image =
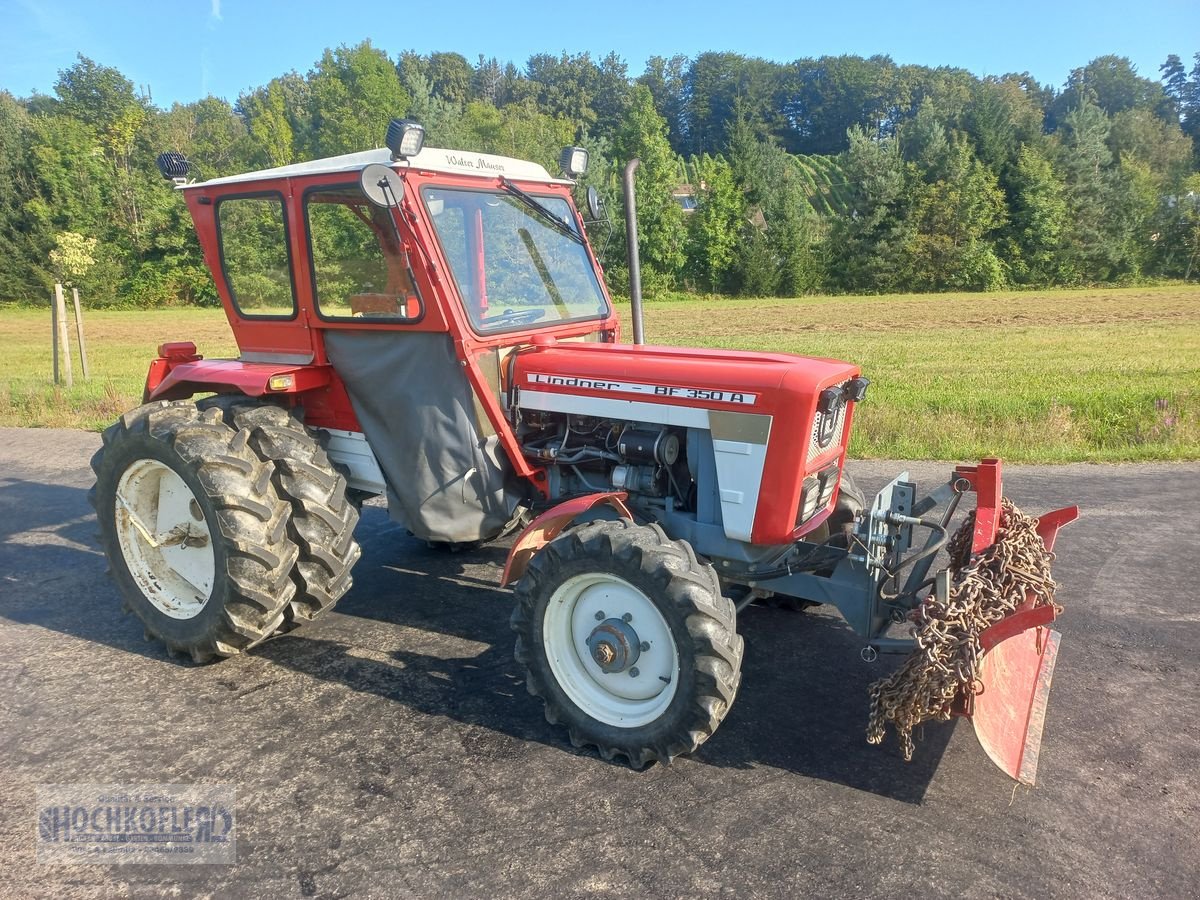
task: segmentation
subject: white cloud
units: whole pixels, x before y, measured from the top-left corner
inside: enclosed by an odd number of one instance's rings
[[[211,0],[211,9],[210,14],[213,19],[217,21],[222,21],[221,4],[221,0]]]

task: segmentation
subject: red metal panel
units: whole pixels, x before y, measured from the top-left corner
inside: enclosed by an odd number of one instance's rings
[[[500,585],[513,583],[521,578],[530,561],[539,550],[555,538],[570,522],[597,506],[608,504],[623,518],[633,518],[624,502],[629,495],[625,492],[606,492],[574,498],[556,506],[536,518],[522,533],[511,548]]]
[[[1042,539],[1047,552],[1053,550],[1058,531],[1064,526],[1076,520],[1079,516],[1079,509],[1078,505],[1074,505],[1043,514],[1038,520],[1037,530]]]
[[[980,666],[980,679],[985,689],[975,697],[971,721],[980,744],[996,765],[1016,780],[1029,785],[1034,784],[1046,709],[1060,637],[1059,633],[1050,629],[1032,628],[1001,642],[985,656]]]
[[[1057,613],[1055,606],[1047,604],[1039,607],[1024,607],[1002,619],[983,631],[979,637],[981,649],[986,653],[1004,641],[1032,628],[1048,625],[1055,620]]]
[[[972,554],[979,553],[994,542],[999,523],[1002,506],[1002,464],[998,458],[984,458],[977,466],[956,466],[955,477],[966,481],[977,496],[977,505],[972,546]]]

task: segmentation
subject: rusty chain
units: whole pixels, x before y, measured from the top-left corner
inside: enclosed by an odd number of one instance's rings
[[[1016,610],[1032,593],[1035,607],[1054,603],[1055,585],[1049,573],[1053,554],[1047,551],[1036,530],[1038,519],[1023,514],[1010,500],[1004,499],[995,542],[973,558],[971,552],[975,515],[973,510],[948,543],[952,581],[947,602],[943,603],[932,593],[909,613],[916,647],[899,669],[869,686],[871,701],[867,740],[874,745],[882,742],[888,722],[895,728],[905,760],[910,761],[914,752],[912,730],[924,721],[950,719],[956,698],[968,691],[979,693],[978,666],[981,655],[979,636],[985,629]]]

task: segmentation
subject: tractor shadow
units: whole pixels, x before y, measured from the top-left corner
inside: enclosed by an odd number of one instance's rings
[[[500,544],[456,554],[431,549],[410,537],[378,507],[366,507],[359,533],[365,552],[355,571],[355,585],[328,620],[258,646],[252,654],[299,674],[391,700],[423,714],[441,716],[486,730],[473,740],[472,751],[497,757],[520,756],[522,741],[543,744],[569,755],[600,758],[592,749],[573,750],[563,730],[544,721],[540,701],[529,696],[512,655],[511,593],[496,588],[508,549]],[[740,697],[716,736],[688,763],[737,770],[768,766],[909,803],[920,804],[953,731],[953,725],[928,726],[912,763],[904,763],[890,734],[882,748],[866,745],[867,686],[894,666],[886,657],[871,666],[859,660],[860,641],[833,614],[788,612],[752,606],[739,619],[746,646]],[[144,642],[139,621],[120,613],[120,602],[96,539],[96,523],[83,488],[0,477],[0,617],[15,623],[33,625],[157,661],[169,660],[158,642]],[[372,651],[378,636],[346,616],[391,626],[381,639],[387,650]],[[185,669],[193,665],[181,658],[172,662]]]
[[[519,739],[559,748],[568,754],[596,756],[595,751],[572,749],[563,730],[544,721],[540,701],[528,695],[512,654],[513,636],[508,626],[512,594],[495,588],[508,550],[498,544],[455,555],[433,550],[407,536],[379,510],[364,510],[363,559],[355,571],[355,587],[339,604],[337,612],[428,633],[421,653],[395,648],[368,658],[344,641],[328,639],[320,627],[262,645],[255,652],[285,667],[395,701],[426,714],[439,715]],[[912,804],[921,803],[953,733],[954,723],[928,725],[918,737],[914,760],[906,764],[891,733],[880,748],[865,743],[869,684],[894,669],[901,657],[885,656],[871,665],[860,660],[862,643],[834,612],[797,613],[754,606],[741,614],[739,627],[747,643],[739,698],[715,737],[695,755],[693,762],[718,768],[740,769],[767,766]],[[452,652],[458,638],[485,648],[469,655]],[[512,741],[490,741],[497,753]]]
[[[141,623],[120,613],[120,599],[106,574],[107,562],[99,546],[96,521],[84,488],[0,476],[0,617],[15,623],[33,625],[149,658],[167,659],[163,646],[144,642]]]
[[[833,610],[822,607],[802,613],[752,606],[739,615],[739,630],[745,641],[741,688],[736,702],[716,736],[698,752],[698,759],[717,767],[773,766],[805,777],[843,785],[905,803],[920,804],[954,733],[955,723],[930,723],[915,733],[916,748],[912,762],[905,762],[891,728],[881,746],[868,745],[865,735],[869,711],[869,685],[899,667],[902,655],[882,655],[870,665],[859,657],[863,643]]]

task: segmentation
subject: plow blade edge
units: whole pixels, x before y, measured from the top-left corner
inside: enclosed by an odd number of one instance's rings
[[[980,644],[983,655],[978,674],[982,690],[967,700],[967,712],[981,746],[998,767],[1021,783],[1033,785],[1035,780],[1045,715],[1061,635],[1049,627],[1058,612],[1054,605],[1033,606],[1031,601],[980,634]],[[1048,551],[1052,549],[1059,529],[1078,517],[1078,507],[1067,507],[1039,517],[1038,530]]]

